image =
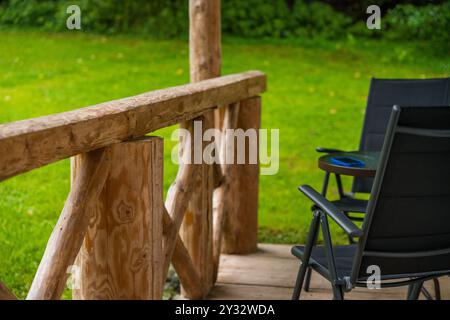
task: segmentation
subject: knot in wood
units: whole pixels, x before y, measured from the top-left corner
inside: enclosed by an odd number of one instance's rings
[[[130,223],[134,221],[135,216],[133,208],[125,203],[124,201],[121,201],[118,206],[117,208],[118,218],[118,222],[121,223]]]

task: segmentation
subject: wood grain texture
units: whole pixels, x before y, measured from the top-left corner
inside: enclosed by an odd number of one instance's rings
[[[64,289],[68,275],[68,269],[73,263],[82,244],[88,225],[89,217],[89,213],[98,201],[101,192],[104,186],[110,167],[110,147],[85,154],[79,156],[82,161],[76,178],[73,182],[72,187],[61,214],[48,242],[42,259],[28,294],[27,299],[59,299]]]
[[[0,281],[0,300],[17,300],[17,298],[9,288],[4,284]]]
[[[194,265],[190,256],[179,235],[178,234],[172,258],[172,263],[183,287],[188,296],[194,299],[199,299],[203,297],[203,289],[201,284],[201,280]],[[174,227],[173,221],[165,208],[164,209],[164,213],[163,220],[164,224],[163,233],[165,240],[167,235],[171,234]],[[163,278],[165,283],[166,273]]]
[[[216,281],[222,246],[222,234],[226,215],[231,211],[235,211],[239,209],[239,179],[238,175],[239,169],[237,164],[227,164],[225,160],[227,151],[235,153],[234,150],[230,150],[226,147],[230,145],[227,139],[226,131],[230,129],[236,129],[238,124],[240,105],[239,103],[229,105],[225,108],[220,149],[219,148],[221,162],[220,169],[221,182],[218,187],[214,190],[213,199],[213,268],[214,282]]]
[[[73,291],[74,299],[162,299],[162,266],[163,262],[162,245],[163,211],[163,140],[158,137],[146,137],[111,146],[111,168],[103,190],[95,208],[92,212],[88,230],[77,260],[80,271],[80,288]]]
[[[259,173],[259,159],[257,164],[249,164],[249,144],[246,140],[246,157],[245,164],[238,166],[236,175],[238,180],[236,183],[238,189],[232,201],[236,205],[224,216],[225,220],[222,235],[222,253],[245,254],[255,252],[257,247],[258,213]],[[241,101],[237,127],[244,130],[253,129],[259,130],[261,122],[261,97],[252,97],[252,98]]]
[[[231,75],[167,89],[154,91],[81,109],[48,116],[0,125],[0,181],[30,170],[59,160],[143,135],[161,128],[175,124],[185,120],[193,119],[223,103],[232,103],[263,92],[266,86],[266,79],[263,73],[256,71],[252,71],[244,73]]]

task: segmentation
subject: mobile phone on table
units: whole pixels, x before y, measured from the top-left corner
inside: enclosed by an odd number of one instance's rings
[[[365,165],[365,163],[363,161],[356,158],[346,156],[343,156],[339,157],[333,157],[331,158],[331,162],[336,165],[350,167],[364,167]]]

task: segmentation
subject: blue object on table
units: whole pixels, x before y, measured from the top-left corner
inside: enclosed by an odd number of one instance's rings
[[[332,157],[330,162],[336,165],[348,167],[365,167],[365,162],[359,159],[353,157],[346,156],[342,156],[338,157]]]

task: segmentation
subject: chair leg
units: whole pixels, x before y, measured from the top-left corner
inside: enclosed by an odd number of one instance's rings
[[[304,282],[304,287],[303,287],[306,292],[308,292],[310,289],[311,278],[312,272],[312,268],[308,268],[306,274],[306,276]],[[313,246],[317,243],[318,235],[319,234],[317,231],[315,237],[313,241]],[[326,182],[325,180],[324,184],[325,186],[325,182]]]
[[[310,290],[310,286],[312,273],[312,268],[308,268],[306,275],[305,281],[304,284],[304,289],[307,293]],[[316,236],[313,243],[315,245],[317,242],[318,235],[319,233],[317,232]]]
[[[344,291],[342,287],[343,286],[337,285],[332,285],[333,295],[333,300],[344,300]]]
[[[413,286],[412,284],[410,285],[408,285],[406,297],[407,300],[409,300],[409,298],[411,295],[412,290]]]
[[[421,293],[424,295],[427,300],[434,300],[433,297],[429,291],[423,286],[421,289]]]
[[[435,300],[441,300],[441,293],[439,280],[437,278],[433,278],[434,287],[435,291]]]
[[[305,279],[304,286],[304,291],[308,292],[310,289],[311,276],[312,272],[312,268],[308,268]]]
[[[433,295],[423,286],[422,285],[421,292],[425,297],[428,300],[441,300],[440,285],[439,281],[437,278],[433,278],[432,281],[433,281],[434,291],[435,296],[433,298]]]
[[[336,183],[338,188],[339,197],[342,199],[345,195],[344,194],[342,182],[341,178],[339,174],[335,174],[336,179]]]
[[[408,290],[408,294],[407,299],[410,300],[418,300],[423,285],[423,281],[420,281],[409,286]]]
[[[328,222],[326,214],[321,214],[321,222],[324,245],[325,252],[330,275],[330,280],[332,284],[333,295],[333,299],[338,300],[344,300],[344,291],[342,285],[335,284],[339,280],[336,268],[332,242],[331,240],[331,236]]]
[[[314,211],[312,221],[310,227],[306,244],[302,260],[297,277],[292,298],[292,300],[298,300],[300,296],[306,273],[309,268],[309,262],[310,258],[315,242],[317,234],[319,230],[320,217],[320,213],[318,211]]]
[[[301,291],[305,277],[306,271],[311,268],[309,268],[307,263],[301,263],[297,277],[295,285],[294,290],[292,297],[292,300],[298,300],[300,296],[301,292]]]
[[[324,178],[322,189],[322,190],[321,194],[325,197],[327,192],[329,180],[330,173],[328,172],[326,172]]]

